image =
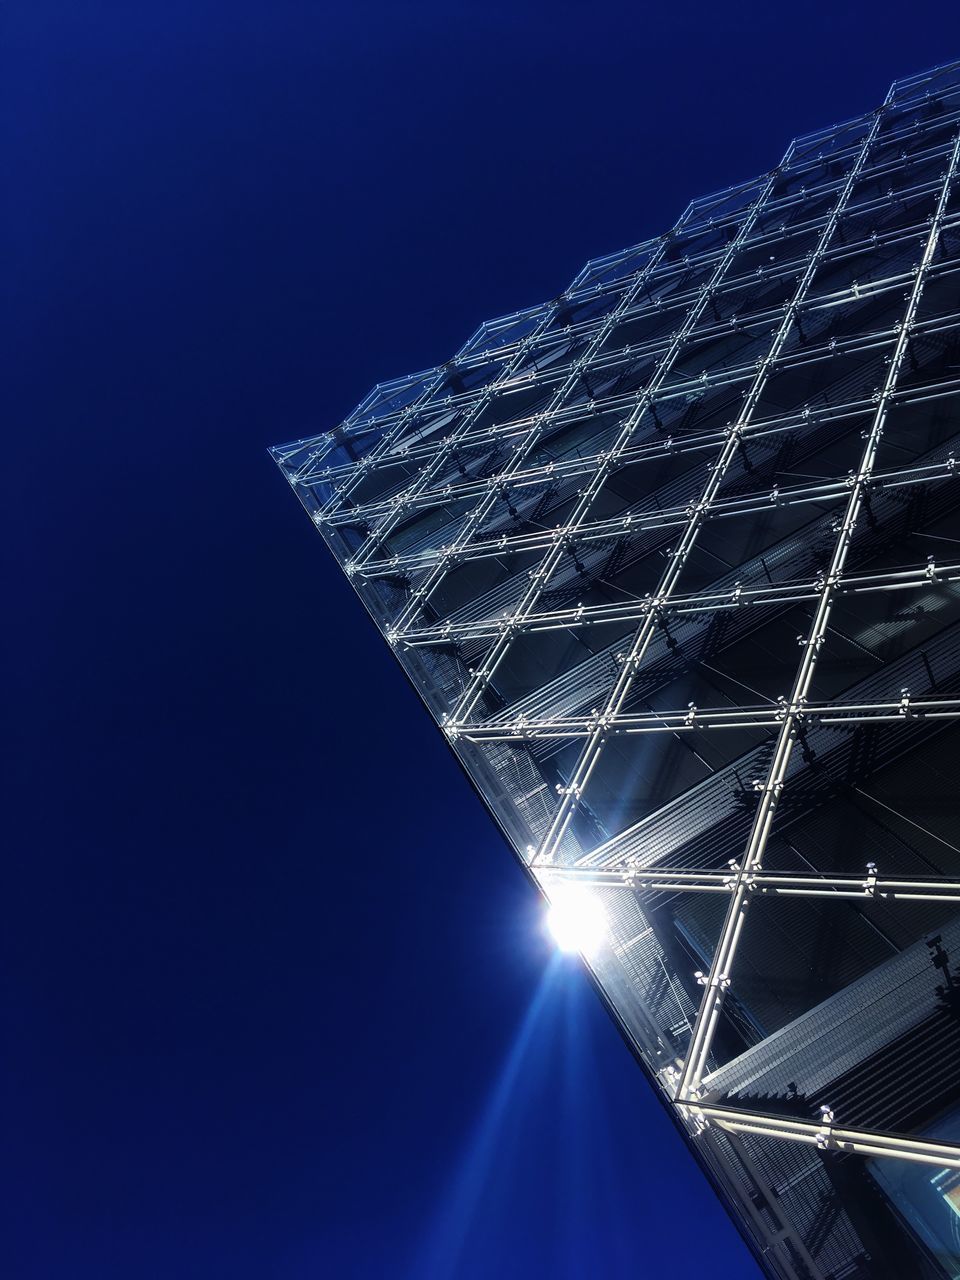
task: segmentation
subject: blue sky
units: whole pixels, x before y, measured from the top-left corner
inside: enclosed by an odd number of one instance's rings
[[[530,892],[445,747],[265,452],[267,445],[335,425],[374,383],[447,359],[480,321],[557,294],[585,261],[666,229],[690,199],[773,167],[791,137],[876,106],[892,79],[959,55],[960,19],[926,0],[887,16],[877,5],[712,5],[324,3],[34,3],[4,12],[3,134],[15,182],[3,222],[8,278],[8,544],[15,604],[6,634],[14,729],[6,778],[11,825],[3,951],[4,1248],[8,1278],[308,1278],[747,1277],[754,1265],[574,962],[554,958]]]

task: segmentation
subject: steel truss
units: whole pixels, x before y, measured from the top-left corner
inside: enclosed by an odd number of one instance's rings
[[[854,481],[825,583],[802,655],[779,735],[774,759],[762,788],[761,798],[748,846],[738,871],[732,900],[706,985],[708,990],[699,1009],[687,1058],[676,1090],[678,1102],[697,1098],[723,999],[724,980],[732,967],[749,900],[745,878],[760,867],[797,735],[797,726],[827,630],[836,587],[841,581],[847,556],[875,464],[891,394],[896,385],[929,266],[936,250],[960,152],[960,136],[958,132],[929,234],[902,320],[898,341]]]
[[[318,512],[317,523],[335,526],[363,525],[378,517],[401,513],[405,516],[436,506],[448,506],[459,501],[481,495],[490,490],[501,490],[506,480],[498,474],[445,483],[435,488],[426,487],[414,492],[401,486],[388,497],[347,509],[334,510],[329,516]],[[605,452],[581,455],[519,470],[510,477],[510,491],[515,494],[525,487],[576,479],[592,473],[605,459]],[[623,464],[661,458],[665,450],[674,455],[703,451],[718,443],[719,433],[706,433],[701,437],[662,438],[623,450],[620,457]],[[878,342],[870,345],[840,344],[823,349],[831,355],[864,353],[876,346],[893,345],[892,337],[878,334]],[[959,313],[915,328],[915,335],[948,332],[960,325]],[[633,408],[638,397],[625,397],[621,400],[593,401],[590,417],[623,408],[623,399]],[[761,439],[774,432],[793,429],[811,421],[809,415],[803,422],[784,427],[763,424],[750,432],[750,439]],[[553,419],[555,427],[581,421],[588,415],[566,414],[558,409]],[[483,442],[493,444],[503,436],[490,432]],[[418,456],[433,460],[438,454],[429,448]],[[658,403],[669,404],[676,394],[660,396]],[[530,421],[510,424],[515,431],[521,425],[529,427]],[[404,455],[404,462],[412,461],[413,451]],[[731,386],[741,377],[730,377]],[[792,367],[782,361],[780,368]]]
[[[668,234],[591,262],[556,299],[483,325],[448,363],[375,388],[338,429],[273,449],[274,456],[501,823],[532,880],[550,897],[571,884],[598,896],[618,930],[594,973],[633,1042],[760,1241],[771,1275],[818,1280],[842,1273],[787,1208],[794,1182],[778,1183],[767,1140],[812,1149],[803,1179],[826,1178],[819,1153],[960,1169],[960,1145],[822,1108],[818,1119],[740,1103],[710,1085],[730,1064],[723,1037],[742,1017],[737,964],[759,899],[808,911],[830,902],[922,911],[960,903],[960,866],[897,861],[886,845],[858,870],[831,860],[786,871],[771,853],[785,818],[856,791],[856,769],[879,770],[949,733],[960,717],[960,527],[944,523],[959,508],[960,383],[960,63],[895,83],[878,111],[794,141],[771,173],[690,204]],[[620,775],[609,757],[644,745],[727,761],[631,824],[605,816]],[[677,938],[663,938],[664,919],[698,901],[723,918],[703,972],[677,969]],[[773,651],[784,684],[757,693],[740,666],[709,664],[755,638]],[[835,689],[824,657],[833,642],[874,657],[882,628],[890,656]],[[905,824],[960,856],[953,843],[877,799],[894,849]],[[955,982],[939,937],[926,943],[947,979],[927,1019],[945,1018]],[[707,671],[722,683],[715,698],[672,696]],[[768,525],[755,548],[725,562],[721,549]],[[797,615],[803,628],[787,658],[781,631]],[[836,629],[841,604],[860,626]]]
[[[400,447],[386,464],[398,466],[422,459],[446,461],[455,446],[474,447],[492,442],[501,434],[494,429],[469,429],[496,395],[531,388],[563,387],[561,373],[542,375],[535,368],[522,376],[509,376],[526,352],[526,345],[503,367],[497,377],[480,391],[444,400],[444,407],[470,418],[438,448],[432,445]],[[808,345],[779,359],[781,368],[796,367],[845,354],[859,354],[893,344],[896,338],[886,329],[822,345]],[[905,270],[854,288],[835,292],[798,306],[798,316],[811,319],[843,302],[875,300],[910,283],[913,274]],[[714,374],[708,370],[686,380],[673,382],[667,390],[644,390],[643,395],[660,404],[697,390],[733,384],[748,379],[754,366],[751,361],[741,365],[725,365]],[[583,364],[584,375],[599,376],[655,359],[670,351],[672,341],[626,346],[606,351]],[[736,336],[748,336],[784,316],[786,308],[780,307],[766,311],[750,312],[724,324],[707,325],[695,333],[698,342]],[[339,524],[393,513],[394,505],[388,498],[341,510],[338,502],[324,518]],[[305,474],[302,483],[322,481],[368,471],[373,464],[365,459],[356,464]],[[954,312],[915,326],[916,335],[946,332],[957,326],[958,314]],[[446,493],[446,488],[426,491],[422,499],[402,488],[408,506],[417,509],[428,497]],[[789,278],[808,258],[787,264],[781,274],[766,277],[767,283]],[[582,335],[593,343],[603,341],[609,331],[606,324]],[[551,415],[555,424],[563,421],[564,413],[559,409],[542,411]],[[622,322],[642,317],[642,312],[613,316]],[[591,400],[591,412],[606,408],[605,400]],[[954,276],[959,269],[953,264],[941,274]],[[914,236],[898,238],[915,240],[926,223],[919,223]],[[527,420],[520,419],[510,424],[513,432]],[[493,476],[472,483],[493,484]],[[715,301],[723,298],[719,286],[713,294]],[[564,338],[564,348],[573,345],[572,338]],[[883,248],[885,242],[879,241],[875,248]],[[450,490],[459,494],[461,485]],[[689,301],[697,301],[699,290]],[[528,474],[520,469],[518,478]],[[682,315],[685,307],[675,308]]]

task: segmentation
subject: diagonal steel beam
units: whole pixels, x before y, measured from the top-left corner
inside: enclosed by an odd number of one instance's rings
[[[694,506],[679,542],[655,594],[660,603],[667,603],[676,587],[702,526],[730,466],[738,452],[744,427],[748,425],[759,402],[770,373],[791,331],[794,317],[816,273],[879,131],[884,110],[882,106],[876,113],[827,224],[800,280],[791,304],[745,399],[742,411],[731,428],[699,501]],[[586,742],[549,827],[534,857],[535,862],[552,862],[606,741],[606,731],[602,719]],[[655,617],[651,613],[641,623],[602,713],[602,717],[617,715],[627,697],[657,628]]]
[[[520,621],[533,611],[551,575],[565,552],[566,542],[585,522],[594,502],[621,454],[630,444],[650,400],[665,380],[709,300],[758,219],[780,176],[782,166],[770,174],[767,182],[715,270],[703,286],[698,297],[646,387],[644,397],[634,411],[627,418],[610,450],[602,459],[572,510],[560,537],[551,536],[552,545],[536,570],[530,572],[531,583],[514,611],[515,620]],[[498,637],[473,675],[449,718],[453,725],[469,714],[510,646],[514,632],[509,628]],[[789,148],[782,165],[789,163]]]
[[[702,1080],[750,899],[745,879],[760,868],[797,735],[797,726],[816,668],[818,657],[826,636],[829,619],[856,525],[870,482],[886,420],[890,399],[896,386],[929,266],[935,254],[948,200],[960,156],[960,136],[958,132],[944,178],[941,193],[900,327],[897,343],[877,405],[841,525],[822,594],[811,625],[749,838],[738,873],[736,886],[717,945],[678,1086],[678,1100],[696,1100]]]
[[[399,522],[406,518],[420,494],[427,490],[489,403],[513,376],[537,341],[548,328],[566,299],[562,296],[546,306],[540,319],[531,333],[517,345],[513,355],[503,364],[500,371],[476,397],[458,427],[441,441],[428,464],[418,472],[413,482],[400,492],[388,504],[377,527],[371,531],[352,558],[354,568],[360,567],[372,557]]]
[[[673,230],[663,237],[646,268],[640,272],[619,303],[610,313],[585,353],[568,368],[567,375],[548,406],[535,420],[535,425],[521,437],[515,448],[513,457],[499,477],[500,487],[488,491],[469,514],[451,546],[417,587],[395,621],[394,631],[402,630],[439,583],[463,546],[468,544],[473,534],[494,504],[502,487],[515,471],[519,470],[549,426],[552,412],[562,404],[573,389],[592,358],[646,282],[647,276],[666,251],[673,238],[682,231],[685,214]],[[356,571],[355,562],[351,561],[344,566],[349,575]]]

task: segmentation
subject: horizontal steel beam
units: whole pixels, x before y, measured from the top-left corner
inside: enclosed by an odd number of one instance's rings
[[[674,1102],[680,1113],[695,1131],[713,1123],[729,1131],[802,1142],[822,1150],[876,1157],[889,1157],[949,1168],[960,1168],[960,1146],[880,1131],[843,1127],[835,1124],[829,1109],[818,1122],[724,1106]]]
[[[363,503],[324,511],[321,522],[333,526],[367,524],[379,518],[401,512],[410,514],[438,506],[447,506],[504,486],[504,477],[496,471],[450,480],[451,475],[459,475],[452,461],[435,484],[421,488],[407,476],[389,492]],[[648,438],[621,451],[618,457],[618,467],[662,459],[665,450],[676,456],[703,451],[722,443],[723,431],[715,431],[664,438],[662,429],[652,416],[648,424]],[[515,495],[524,488],[569,481],[591,474],[606,461],[607,453],[600,449],[519,469],[511,474],[508,491]],[[596,422],[598,430],[609,423],[606,411],[598,407],[585,414],[581,408],[572,421]],[[821,348],[807,348],[812,360],[827,354],[844,354],[844,349],[827,345]],[[795,423],[796,427],[809,427],[823,421],[822,415],[809,414]],[[758,439],[773,433],[765,425],[744,433],[745,438]],[[626,397],[632,406],[643,401],[645,392]],[[960,328],[960,310],[948,320]],[[930,326],[948,323],[944,317],[938,317]],[[438,458],[438,450],[433,450],[426,456],[431,460]],[[450,447],[450,438],[445,436],[441,444]],[[311,476],[300,483],[317,483]],[[466,441],[468,436],[465,432],[458,440]],[[915,335],[920,336],[924,330],[918,327]]]
[[[636,535],[650,530],[687,526],[697,504],[688,502],[682,506],[644,511],[627,511],[624,515],[526,533],[491,535],[485,540],[471,541],[455,547],[446,545],[355,565],[351,560],[344,563],[345,572],[369,579],[419,571],[441,565],[447,567],[512,553],[545,551],[564,541],[578,547],[586,542]],[[815,483],[771,488],[715,499],[701,515],[705,522],[792,506],[841,501],[850,493],[852,479],[849,475],[824,479]],[[870,481],[871,492],[941,481],[960,475],[956,460],[951,456],[946,460],[918,467],[899,468],[874,472]]]
[[[391,642],[409,648],[492,638],[511,627],[517,634],[566,630],[572,627],[639,621],[649,612],[660,610],[665,619],[702,613],[713,614],[755,606],[789,605],[817,598],[826,586],[825,578],[820,577],[810,580],[766,583],[747,587],[738,582],[721,591],[674,595],[667,603],[650,597],[592,606],[578,606],[537,612],[518,621],[508,612],[494,618],[445,622],[429,627],[415,628],[402,634],[388,633]],[[836,589],[841,596],[890,591],[927,589],[960,579],[960,563],[937,564],[931,556],[926,565],[895,571],[846,576]]]
[[[602,397],[559,408],[548,415],[536,412],[480,429],[459,441],[461,450],[486,448],[521,436],[548,417],[553,428],[557,429],[606,414],[629,412],[646,394],[643,389],[608,397]],[[858,399],[812,409],[808,407],[770,416],[750,425],[750,438],[760,434],[802,425],[806,419],[836,420],[858,409],[871,409],[872,399]],[[287,470],[289,482],[304,486],[332,482],[354,473],[373,470],[374,464],[360,460],[338,466],[328,466],[311,473],[296,474]],[[391,454],[376,461],[376,470],[424,461],[434,457],[443,441],[418,444],[401,443]],[[953,395],[960,384],[960,377],[951,377],[923,387],[898,390],[891,398],[898,404],[920,403],[929,393],[939,396]],[[663,448],[678,449],[695,439],[708,443],[708,436],[722,436],[722,431],[669,437],[659,442]],[[672,389],[651,397],[649,404],[664,405],[676,397]]]
[[[293,482],[314,483],[370,467],[375,460],[383,467],[405,457],[403,450],[376,459],[360,458],[356,462],[320,466],[342,432],[338,429],[284,448],[294,453],[313,443],[314,447],[303,465],[288,472]],[[798,310],[801,316],[840,304],[855,304],[902,286],[912,278],[908,270],[863,284],[809,297]],[[445,412],[460,413],[475,407],[487,390],[483,386],[457,395],[451,394],[417,409],[405,408],[364,426],[364,432],[378,427],[393,439],[395,428],[429,412],[435,417]],[[585,370],[588,374],[614,369],[626,361],[634,366],[641,360],[652,359],[669,345],[669,337],[659,341],[611,349],[594,358]],[[735,320],[706,326],[690,338],[694,343],[768,324],[782,314],[782,307],[740,314]],[[501,393],[536,386],[550,389],[569,368],[569,361],[552,365],[544,375],[534,364],[501,383]],[[870,335],[858,335],[828,348],[806,347],[799,355],[782,359],[783,368],[848,351],[866,350],[883,336],[881,332],[870,342]],[[706,386],[724,385],[749,375],[749,366],[730,366],[724,368],[721,381],[708,377]],[[940,316],[917,323],[914,332],[937,331],[944,326],[945,318]],[[699,380],[673,385],[658,398],[663,402],[692,385],[701,385]],[[954,274],[959,266],[952,259],[937,268],[937,275]],[[409,427],[411,455],[416,446],[416,427]],[[572,338],[560,334],[549,342],[555,347]],[[626,321],[644,314],[640,309],[623,317]],[[465,447],[478,437],[470,434],[464,436]],[[275,450],[275,456],[283,463],[283,452]],[[794,270],[803,263],[801,259],[790,267]],[[583,332],[586,340],[594,329]]]
[[[528,368],[517,372],[509,385],[518,386],[542,376],[536,362],[566,346],[583,345],[596,335],[603,323],[604,315],[549,330],[532,343],[528,339],[474,355],[469,362],[455,361],[460,374],[508,364],[524,345],[530,347]],[[619,320],[621,324],[656,315],[667,335],[604,350],[589,366],[595,370],[615,363],[627,352],[636,358],[653,357],[668,347],[672,316],[679,322],[697,291],[692,289],[672,295],[668,303],[650,300],[632,305]],[[857,302],[878,295],[909,277],[909,273],[896,273],[857,285],[809,295],[799,306],[800,315],[810,314],[841,301]],[[767,324],[782,314],[784,303],[759,309],[740,309],[734,318],[707,320],[689,337],[692,343],[745,330],[753,326]],[[874,240],[872,236],[846,242],[826,255],[826,262],[839,262],[862,253],[921,238],[926,224],[923,220],[889,229]],[[803,255],[778,261],[775,268],[765,268],[759,277],[755,271],[729,280],[717,286],[712,295],[717,304],[760,282],[767,285],[781,278],[787,279],[807,261]],[[448,394],[433,401],[434,410],[442,405],[457,408],[472,402],[482,391],[483,387]],[[915,198],[937,191],[939,183],[931,182],[899,194],[899,199]],[[784,233],[770,233],[751,245],[744,245],[744,251],[763,247],[764,243],[783,245]],[[788,228],[787,239],[823,225],[822,219]],[[937,268],[938,275],[956,271],[956,263],[948,260]],[[708,265],[718,254],[697,258],[697,265]],[[551,364],[546,377],[551,378],[562,366]],[[877,207],[889,207],[889,198],[872,202]]]
[[[746,878],[748,890],[755,897],[799,897],[960,902],[960,882],[936,877],[912,879],[882,877],[874,863],[859,875],[832,873],[801,874],[759,869]],[[693,870],[682,867],[647,867],[629,866],[624,869],[550,866],[541,868],[535,863],[530,866],[546,884],[556,881],[570,881],[590,887],[626,889],[640,893],[709,893],[730,894],[736,888],[736,866],[723,870]]]
[[[800,707],[791,707],[784,698],[769,706],[726,708],[698,708],[693,704],[685,711],[658,711],[572,718],[558,717],[542,721],[522,717],[513,722],[464,724],[447,721],[441,726],[452,741],[489,742],[510,742],[585,738],[591,736],[599,727],[609,736],[662,733],[700,732],[727,729],[779,728],[791,714],[801,725],[811,728],[826,725],[846,726],[879,722],[911,723],[936,719],[960,718],[960,698],[912,699],[906,689],[898,701],[867,703],[805,702]]]
[[[480,348],[478,335],[473,335],[450,362],[413,376],[378,385],[334,432],[321,433],[312,439],[321,454],[335,438],[343,439],[372,430],[408,412],[408,408],[392,409],[384,413],[368,412],[381,402],[404,392],[414,379],[431,380],[454,368],[465,371],[514,352],[520,341]],[[582,271],[561,296],[573,306],[608,293],[619,293],[630,287],[637,275],[635,270],[606,283],[584,283]],[[911,155],[891,157],[864,171],[863,179],[872,180],[893,175],[908,166],[946,153],[943,144],[920,150],[911,147]],[[778,243],[821,225],[822,219],[814,218],[764,228],[745,242],[744,248],[749,251],[766,243]],[[793,208],[802,208],[814,193],[826,194],[840,185],[842,178],[808,184],[801,192],[793,192],[769,203],[768,214],[787,214]],[[683,232],[691,238],[717,232],[737,222],[740,212],[724,217],[693,218]],[[662,280],[712,259],[709,253],[695,253],[686,261],[663,266],[654,278]],[[886,194],[849,204],[845,214],[861,216],[874,208],[889,207],[891,197]],[[927,126],[914,123],[884,135],[883,143],[889,150],[900,138],[913,140]],[[818,156],[782,167],[785,175],[795,177],[806,171],[812,174],[823,167],[823,159]],[[495,340],[497,322],[501,331],[510,331],[511,323],[542,310],[535,306],[491,322],[490,327]],[[899,202],[935,188],[933,181],[903,187],[893,197]],[[692,204],[690,210],[722,203],[738,186]],[[856,151],[856,144],[832,152],[828,158],[831,167]],[[278,460],[311,442],[302,440],[273,450]],[[569,326],[569,332],[578,337],[589,334],[594,321],[588,320]],[[956,117],[948,113],[929,124],[938,128]],[[647,246],[641,245],[624,252],[623,259],[637,256]],[[604,269],[605,260],[597,260],[583,269],[593,268],[594,273]],[[605,266],[615,266],[622,255],[611,255]],[[896,235],[902,229],[896,228],[885,234]],[[670,300],[671,307],[681,300],[677,297]]]

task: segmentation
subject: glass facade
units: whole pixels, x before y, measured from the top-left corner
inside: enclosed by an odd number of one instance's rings
[[[896,82],[878,110],[793,142],[772,172],[691,204],[668,234],[589,263],[553,301],[483,325],[446,365],[377,386],[339,428],[271,451],[450,743],[528,874],[546,897],[603,924],[586,960],[605,1001],[770,1275],[795,1280],[940,1280],[960,1273],[960,473],[960,63]]]

